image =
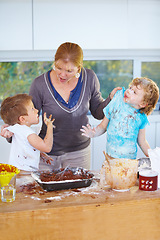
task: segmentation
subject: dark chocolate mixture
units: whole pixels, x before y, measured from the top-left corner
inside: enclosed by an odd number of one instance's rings
[[[40,175],[40,179],[42,182],[57,181],[67,180],[84,179],[89,179],[93,177],[93,174],[91,173],[87,170],[80,168],[71,169],[69,168],[61,168],[57,170],[53,170],[52,172],[41,172]]]

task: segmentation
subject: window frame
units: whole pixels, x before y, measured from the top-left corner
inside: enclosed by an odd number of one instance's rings
[[[136,76],[141,77],[141,72],[142,62],[160,62],[160,49],[103,49],[105,50],[99,49],[91,49],[93,50],[87,49],[89,50],[85,49],[83,50],[84,56],[84,61],[101,60],[132,60],[133,62],[133,78],[138,77]],[[54,61],[54,57],[56,50],[22,50],[18,51],[14,50],[16,51],[0,51],[0,62],[10,62],[29,61]]]
[[[160,49],[147,49],[149,50],[141,49],[121,49],[123,50],[117,49],[111,49],[97,50],[99,49],[88,50],[84,49],[83,51],[84,55],[84,60],[133,60],[138,63],[134,66],[137,66],[139,61],[141,62],[144,61],[160,61]],[[16,51],[0,51],[0,62],[8,62],[27,61],[54,61],[54,57],[56,50],[20,50]]]

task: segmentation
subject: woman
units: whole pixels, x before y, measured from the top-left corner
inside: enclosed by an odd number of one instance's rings
[[[51,151],[49,154],[53,160],[52,165],[57,168],[70,166],[71,167],[81,167],[89,169],[90,167],[90,140],[81,135],[80,129],[82,125],[87,125],[88,121],[87,114],[89,110],[94,117],[101,120],[104,116],[103,109],[113,97],[116,91],[122,88],[117,88],[113,90],[108,98],[104,101],[100,92],[100,85],[97,77],[93,71],[88,69],[83,69],[83,52],[80,46],[74,43],[66,42],[59,46],[56,52],[54,65],[52,70],[49,71],[36,78],[31,85],[30,92],[35,108],[42,112],[42,117],[46,111],[48,117],[51,113],[55,120],[54,124],[56,127],[53,134],[53,146]],[[42,128],[39,135],[43,139],[47,130],[43,120]],[[46,167],[41,164],[40,169]],[[3,130],[1,135],[4,135]]]

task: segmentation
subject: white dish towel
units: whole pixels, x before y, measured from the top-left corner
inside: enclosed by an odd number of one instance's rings
[[[160,188],[160,148],[158,147],[154,148],[156,149],[149,149],[148,152],[149,157],[151,162],[151,166],[152,170],[158,172],[158,188]]]

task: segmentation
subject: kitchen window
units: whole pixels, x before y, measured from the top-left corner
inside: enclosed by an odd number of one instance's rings
[[[157,84],[160,89],[160,62],[142,62],[141,67],[141,74],[142,78],[144,76],[149,78],[153,80],[157,83]],[[160,110],[160,97],[159,100],[156,106],[156,110]]]
[[[14,95],[18,93],[28,93],[31,84],[34,79],[35,78],[48,70],[52,68],[53,62],[49,62],[45,61],[46,62],[33,61],[35,62],[0,62],[0,101],[9,96]],[[133,76],[133,65],[131,60],[98,60],[92,61],[84,61],[84,67],[91,69],[96,73],[99,79],[101,88],[102,96],[105,99],[113,89],[118,86],[123,86],[128,87],[128,83],[132,80]]]
[[[113,88],[119,86],[123,86],[127,88],[129,83],[133,78],[142,76],[152,78],[160,88],[160,51],[156,50],[114,50],[84,50],[84,67],[92,69],[96,73],[99,78],[102,96],[104,98],[106,98]],[[14,95],[18,93],[28,93],[31,84],[34,78],[52,68],[53,58],[55,51],[0,51],[0,103],[5,98],[9,96]],[[158,104],[156,110],[159,110],[159,106]]]

